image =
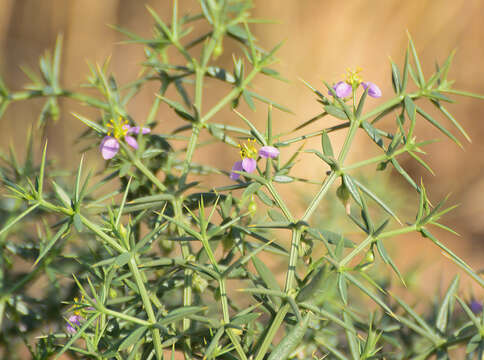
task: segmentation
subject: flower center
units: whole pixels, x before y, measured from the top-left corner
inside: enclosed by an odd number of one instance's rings
[[[110,129],[108,132],[108,136],[112,136],[119,140],[119,139],[123,138],[127,135],[129,127],[128,124],[128,120],[124,119],[124,121],[120,116],[115,122],[112,118],[106,126]]]
[[[248,139],[247,144],[239,144],[238,146],[240,149],[240,154],[242,159],[247,158],[257,159],[258,154],[257,150],[255,146],[256,141],[253,139]]]
[[[347,70],[345,82],[349,84],[354,88],[358,87],[362,81],[363,80],[360,74],[362,72],[362,68],[359,67],[355,69],[348,68]]]
[[[74,305],[71,307],[71,311],[72,309],[76,309],[73,311],[74,315],[81,316],[81,309],[79,308],[75,308],[80,305]],[[76,303],[83,302],[84,300],[84,296],[82,296],[80,302],[77,296],[76,298],[75,296],[74,301]]]

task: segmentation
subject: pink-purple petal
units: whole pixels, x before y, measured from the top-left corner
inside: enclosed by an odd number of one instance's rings
[[[243,171],[242,162],[243,161],[237,161],[233,166],[230,174],[230,178],[233,180],[236,180],[240,178],[240,174],[235,172],[236,171]]]
[[[264,146],[259,150],[258,154],[263,158],[276,158],[280,153],[278,149],[274,147],[270,146]]]
[[[76,328],[81,326],[81,322],[80,321],[84,319],[79,315],[71,315],[68,319],[68,321],[66,327],[66,331],[71,334],[73,334],[77,332],[77,330]]]
[[[100,146],[100,150],[103,158],[106,160],[113,158],[118,152],[120,147],[120,145],[117,139],[113,137],[109,136],[105,136],[101,142]]]
[[[379,87],[375,84],[371,82],[362,82],[362,87],[365,89],[369,88],[368,89],[368,94],[369,96],[374,98],[378,98],[382,96],[382,93]]]
[[[339,81],[341,82],[336,83],[333,87],[337,97],[341,98],[345,98],[350,96],[352,93],[352,86],[344,81]],[[330,94],[332,95],[331,91]]]
[[[247,173],[251,173],[255,171],[257,164],[255,159],[251,158],[244,158],[242,161],[242,166],[243,170],[247,172]]]
[[[469,306],[471,310],[474,314],[478,314],[482,312],[483,310],[483,304],[480,302],[476,300],[472,300],[469,305]]]
[[[137,141],[134,137],[127,135],[124,138],[127,144],[133,148],[136,149],[138,149],[138,145]]]
[[[133,133],[135,134],[139,134],[140,130],[143,135],[151,132],[151,129],[145,127],[141,128],[138,126],[133,127],[129,126],[128,131],[129,134]]]

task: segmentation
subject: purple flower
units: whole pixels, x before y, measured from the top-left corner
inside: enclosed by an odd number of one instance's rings
[[[240,175],[234,171],[244,171],[248,173],[251,173],[255,171],[257,164],[256,160],[252,158],[244,158],[244,159],[235,163],[230,174],[230,179],[235,180],[239,179]]]
[[[374,98],[378,98],[382,96],[382,93],[379,87],[375,84],[371,82],[362,82],[361,84],[365,90],[368,88],[368,95]]]
[[[274,147],[270,146],[264,146],[259,150],[258,155],[264,158],[276,158],[280,153],[278,149]]]
[[[230,173],[230,177],[232,180],[236,180],[240,178],[239,171],[244,171],[248,173],[251,173],[255,171],[257,167],[257,157],[259,156],[263,158],[275,158],[279,155],[279,151],[277,148],[270,146],[263,146],[258,152],[255,147],[255,140],[248,139],[248,144],[239,145],[240,149],[240,153],[242,160],[235,162]]]
[[[71,334],[73,334],[77,332],[77,328],[81,326],[81,320],[83,320],[83,319],[80,315],[74,314],[75,315],[71,315],[68,319],[66,327],[66,331]]]
[[[469,306],[471,310],[474,314],[478,314],[482,312],[483,308],[483,304],[479,302],[478,301],[473,299],[470,303]]]
[[[128,125],[126,119],[124,122],[120,119],[115,123],[112,119],[107,126],[112,129],[109,131],[107,136],[105,136],[101,142],[100,146],[100,150],[103,158],[106,160],[113,158],[118,152],[120,148],[120,139],[123,138],[128,145],[135,149],[139,148],[136,138],[128,134],[140,134],[138,133],[147,134],[152,130],[148,128],[141,128],[138,126],[132,127]]]
[[[352,86],[346,82],[344,81],[340,81],[333,86],[333,88],[338,98],[344,98],[349,97],[352,93]],[[330,95],[332,95],[331,91],[330,93],[329,91]]]

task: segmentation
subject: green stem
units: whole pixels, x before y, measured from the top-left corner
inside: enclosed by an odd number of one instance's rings
[[[294,229],[292,232],[292,236],[290,254],[288,266],[288,271],[286,277],[285,286],[284,290],[288,296],[293,289],[295,284],[295,276],[298,257],[298,253],[299,245],[301,237],[301,229]]]
[[[391,237],[393,237],[411,232],[418,230],[416,225],[412,225],[404,228],[393,230],[381,233],[378,237],[380,239]]]
[[[287,219],[290,223],[294,223],[295,220],[290,211],[278,193],[273,184],[270,180],[265,185],[271,194],[273,198]]]
[[[227,104],[238,96],[243,90],[252,80],[259,71],[258,67],[254,67],[247,77],[245,78],[239,86],[234,88],[223,98],[206,113],[200,120],[201,123],[204,123],[214,116],[219,111]]]
[[[226,324],[230,323],[230,319],[229,312],[227,296],[225,280],[222,277],[219,281],[221,299],[223,318],[223,323]]]
[[[338,159],[338,163],[339,163],[341,167],[348,154],[355,136],[360,126],[361,122],[361,120],[357,119],[350,124],[350,127],[347,135],[344,141],[344,143],[340,153],[339,154]]]
[[[385,154],[368,159],[363,161],[348,165],[342,168],[342,171],[345,172],[348,170],[356,169],[361,167],[375,163],[379,163],[379,162],[391,160],[393,158],[403,153],[407,152],[407,149],[405,147],[395,151],[391,156],[389,156]]]
[[[281,307],[274,318],[268,331],[261,345],[258,350],[254,360],[262,360],[266,354],[271,344],[273,339],[281,325],[286,315],[290,308],[289,302],[287,303],[282,307]]]
[[[122,253],[126,252],[126,249],[125,249],[112,238],[106,234],[96,225],[83,216],[84,215],[79,214],[82,223],[88,228],[92,231],[109,245],[120,253]]]
[[[102,312],[107,315],[111,315],[113,317],[119,318],[128,321],[144,326],[152,326],[153,324],[151,322],[131,316],[123,313],[119,312],[106,308],[102,308]]]
[[[357,255],[375,240],[372,236],[369,236],[363,241],[355,248],[344,258],[339,262],[339,267],[343,267],[348,263]]]
[[[156,324],[156,317],[154,313],[152,305],[137,264],[135,259],[133,255],[128,263],[131,273],[132,273],[136,283],[146,312],[149,320],[152,324]],[[157,357],[158,360],[163,359],[163,353],[160,332],[158,328],[152,328],[151,331],[152,333],[154,346]]]
[[[184,306],[190,306],[192,303],[192,278],[193,270],[185,268],[184,273],[183,303]],[[183,221],[182,202],[179,198],[172,203],[174,209],[175,215],[175,219],[180,222]],[[182,256],[185,261],[188,261],[191,255],[191,251],[190,246],[188,241],[181,241],[180,247],[181,247]],[[190,318],[183,318],[183,331],[187,332],[190,328],[191,324]],[[184,350],[185,359],[189,359],[190,357],[188,350],[190,346],[190,338],[187,338],[185,343],[186,347]],[[179,236],[182,236],[185,232],[179,227],[177,227]]]
[[[156,176],[156,175],[151,172],[139,159],[135,159],[134,161],[134,165],[149,179],[150,179],[161,192],[165,192],[166,188]]]
[[[402,102],[405,96],[405,94],[400,94],[394,98],[384,103],[365,114],[363,115],[358,119],[361,124],[361,121],[366,120],[393,107]],[[413,99],[420,96],[420,93],[417,93],[413,94],[409,94],[408,96]]]
[[[315,196],[306,210],[302,218],[300,219],[303,221],[308,221],[309,219],[317,208],[320,202],[327,192],[336,179],[337,179],[338,175],[333,171],[330,175],[326,177],[319,191],[316,196]]]
[[[5,304],[6,300],[7,299],[3,300],[4,299],[0,300],[0,328],[1,328],[3,320],[4,311],[5,309]]]

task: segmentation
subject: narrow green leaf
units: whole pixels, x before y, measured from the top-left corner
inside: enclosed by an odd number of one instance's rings
[[[348,304],[347,285],[347,284],[344,272],[340,272],[338,275],[337,280],[338,278],[338,289],[341,299],[346,306]]]
[[[360,194],[352,178],[348,175],[344,174],[343,176],[342,174],[344,184],[345,184],[353,198],[360,207],[362,207],[362,202]]]
[[[424,236],[428,238],[448,255],[451,260],[460,267],[470,276],[478,283],[484,288],[484,279],[473,271],[471,267],[465,262],[444,245],[427,230],[423,228],[421,232]]]
[[[148,328],[144,326],[141,326],[134,330],[127,336],[122,340],[118,348],[118,351],[122,351],[127,349],[129,348],[138,342],[144,335]]]
[[[459,276],[457,274],[453,280],[446,293],[443,299],[437,315],[435,327],[441,331],[441,333],[445,333],[447,328],[449,316],[452,314],[454,297],[455,294],[458,289],[459,280]]]
[[[331,105],[325,105],[324,108],[327,113],[339,119],[346,120],[348,120],[349,119],[345,112],[339,108],[335,106]]]
[[[358,338],[355,333],[355,331],[345,331],[348,342],[348,343],[353,360],[359,360],[360,358],[360,353],[359,342]],[[352,320],[349,315],[345,312],[343,312],[343,318],[345,323],[348,328],[354,329],[353,321]]]
[[[260,246],[257,247],[244,256],[238,259],[234,262],[223,272],[222,277],[223,278],[225,278],[234,269],[247,263],[250,259],[256,255],[261,251],[265,249],[272,244],[272,241],[269,241],[264,244]]]
[[[449,119],[452,123],[461,133],[466,139],[467,141],[471,142],[470,136],[467,133],[464,129],[454,117],[437,101],[432,101],[433,104]]]
[[[21,220],[31,212],[35,210],[40,204],[36,204],[27,209],[19,215],[13,219],[8,222],[0,231],[0,235],[3,235],[3,233],[7,232],[11,227]]]
[[[103,135],[107,133],[107,130],[103,127],[96,123],[82,116],[75,113],[70,113],[74,116],[80,120],[89,127],[96,131],[98,133]]]
[[[82,170],[83,163],[84,157],[84,153],[81,157],[80,163],[78,169],[76,177],[74,193],[74,202],[77,208],[79,206],[80,194],[80,185]]]
[[[353,181],[360,190],[372,199],[386,212],[395,219],[395,220],[401,224],[400,220],[397,216],[391,209],[388,205],[387,205],[372,192],[362,184],[355,179],[352,179]]]
[[[383,144],[383,140],[378,132],[378,130],[365,120],[361,122],[361,125],[366,132],[373,141],[381,148],[383,148],[384,142]]]
[[[274,221],[283,223],[287,221],[284,215],[280,212],[274,209],[269,209],[268,212],[269,217]]]
[[[264,103],[272,106],[284,112],[291,114],[293,114],[293,111],[288,108],[273,101],[261,95],[251,91],[246,90],[246,91],[251,97],[255,98]]]
[[[258,256],[253,256],[252,261],[257,272],[268,289],[276,291],[281,291],[278,283],[272,272],[261,260],[256,257]],[[271,297],[271,298],[278,308],[281,303],[281,299],[278,297]]]
[[[256,109],[255,105],[249,92],[248,91],[244,91],[243,90],[242,95],[245,101],[252,110],[255,111]]]
[[[418,191],[420,191],[419,187],[417,185],[414,181],[408,174],[400,165],[394,157],[393,159],[392,157],[391,162],[396,170]]]
[[[41,250],[38,256],[33,265],[34,268],[45,256],[54,245],[60,237],[64,235],[65,233],[69,228],[69,223],[65,222],[62,226],[57,232],[49,241],[46,245],[41,245]]]
[[[175,112],[183,118],[189,121],[193,122],[196,120],[194,116],[189,112],[187,111],[183,105],[175,101],[169,99],[159,94],[155,95],[175,110]]]
[[[392,294],[392,296],[400,305],[426,332],[429,336],[435,340],[439,338],[438,334],[432,328],[425,320],[414,311],[412,307],[405,303],[404,301],[394,294]]]
[[[438,129],[445,135],[455,142],[458,146],[462,148],[462,143],[461,145],[460,141],[438,122],[435,120],[428,114],[419,107],[417,105],[417,112],[421,115],[434,126]]]
[[[72,219],[74,226],[79,233],[83,231],[83,226],[81,218],[78,212],[77,212],[73,215]]]
[[[405,57],[403,70],[402,79],[402,83],[401,87],[400,92],[405,92],[407,87],[408,79],[409,59],[409,54],[408,47],[405,52]]]
[[[383,241],[379,239],[379,240],[376,241],[377,250],[384,262],[390,266],[396,274],[401,282],[406,286],[406,283],[403,277],[395,263],[394,263],[392,259],[388,254],[384,246]]]
[[[323,132],[321,136],[322,148],[324,155],[325,155],[329,157],[333,157],[334,159],[334,152],[331,143],[330,139],[326,131],[323,131]]]
[[[258,190],[256,193],[256,194],[261,201],[266,205],[271,207],[274,206],[274,203],[271,198],[267,195],[261,190]]]
[[[391,64],[392,76],[392,82],[393,88],[395,93],[398,94],[400,93],[400,81],[400,76],[398,68],[394,62],[390,60]]]
[[[47,147],[47,139],[46,141],[43,150],[38,179],[38,185],[37,190],[39,199],[42,199],[43,185],[44,184],[45,172],[46,155]]]
[[[248,125],[251,130],[252,133],[256,138],[258,142],[265,146],[267,145],[267,143],[264,136],[262,135],[252,123],[240,113],[236,110],[234,109],[233,111]]]
[[[352,283],[356,286],[369,297],[377,304],[381,307],[391,316],[395,318],[396,318],[396,316],[390,308],[376,295],[369,289],[359,282],[355,277],[348,273],[345,273],[345,277]]]
[[[273,177],[273,181],[277,183],[290,183],[294,181],[295,179],[292,177],[285,175],[276,175]]]
[[[61,187],[54,181],[52,181],[53,186],[59,200],[63,203],[65,207],[70,208],[71,206],[71,200],[66,191]]]
[[[247,187],[242,194],[242,198],[245,198],[250,196],[256,192],[260,189],[262,185],[261,184],[257,182],[253,182],[248,186]]]
[[[300,323],[295,325],[279,343],[270,354],[267,360],[287,360],[289,357],[301,342],[305,334],[308,327],[309,321],[311,316],[309,312]]]
[[[215,350],[218,347],[220,338],[221,338],[225,331],[225,327],[220,327],[215,334],[210,342],[209,346],[205,349],[204,359],[212,359],[212,354]]]
[[[415,65],[417,69],[418,79],[418,83],[422,88],[425,84],[425,80],[424,77],[419,58],[418,57],[413,41],[409,33],[407,32],[408,37],[409,39],[409,43],[413,58]]]
[[[413,152],[409,150],[410,151],[407,151],[410,156],[411,156],[419,163],[428,171],[433,175],[435,175],[434,171],[430,168],[430,166],[426,163],[417,155]]]
[[[359,119],[363,111],[364,105],[367,98],[369,87],[367,87],[364,91],[361,97],[356,110],[355,116],[358,120]]]

